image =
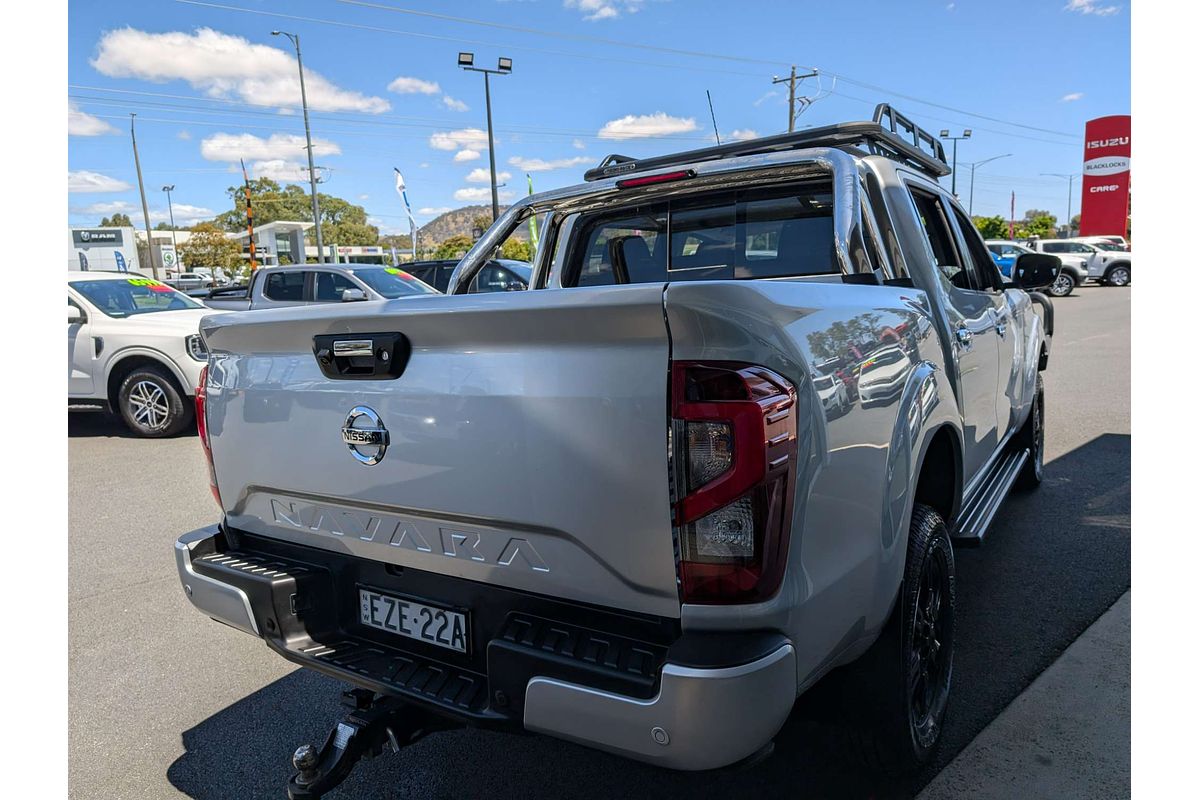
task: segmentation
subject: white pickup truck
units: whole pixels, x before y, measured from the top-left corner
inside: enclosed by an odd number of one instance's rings
[[[215,288],[202,298],[207,306],[220,310],[251,310],[367,300],[386,300],[441,293],[404,270],[377,265],[354,265],[313,264],[262,268],[255,270],[247,284]]]
[[[1024,253],[1005,282],[965,212],[938,179],[949,172],[939,140],[883,105],[875,118],[645,160],[610,155],[582,184],[518,200],[456,267],[445,296],[216,316],[201,325],[211,356],[196,407],[222,521],[179,538],[174,549],[183,590],[201,612],[256,637],[288,660],[353,683],[356,708],[321,745],[296,750],[291,797],[316,798],[340,781],[358,758],[456,724],[533,731],[679,770],[718,768],[763,754],[802,692],[833,672],[843,720],[875,768],[906,771],[928,761],[938,743],[950,693],[955,636],[954,542],[978,544],[1012,485],[1034,487],[1042,480],[1043,407],[1040,374],[1049,359],[1052,308],[1036,290],[1057,277],[1057,258]],[[535,214],[546,220],[528,291],[468,295],[471,282],[506,237]]]

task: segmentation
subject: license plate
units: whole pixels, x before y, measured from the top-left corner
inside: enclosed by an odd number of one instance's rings
[[[360,620],[364,625],[466,654],[468,633],[467,618],[465,614],[383,594],[360,588]]]

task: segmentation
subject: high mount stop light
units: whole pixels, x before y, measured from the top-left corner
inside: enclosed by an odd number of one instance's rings
[[[472,67],[474,59],[473,53],[465,52],[459,52],[458,57],[458,65],[461,67]]]
[[[796,389],[787,379],[763,367],[730,362],[673,362],[671,366],[672,460],[677,497],[673,522],[680,544],[679,575],[683,602],[720,604],[754,602],[770,598],[780,587],[787,558],[796,474],[797,428]]]

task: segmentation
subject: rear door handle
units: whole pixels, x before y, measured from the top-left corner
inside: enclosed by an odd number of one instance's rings
[[[964,326],[956,329],[956,336],[959,343],[964,349],[968,349],[972,346],[973,334],[969,329]]]

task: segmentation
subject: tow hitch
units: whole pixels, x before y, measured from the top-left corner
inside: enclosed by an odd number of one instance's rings
[[[364,689],[354,689],[343,693],[343,702],[354,710],[334,726],[320,750],[310,744],[301,745],[293,754],[292,763],[297,772],[288,781],[288,797],[292,800],[317,800],[344,781],[359,760],[380,755],[386,747],[394,753],[436,731],[460,727],[454,723],[425,711],[398,698],[379,695]]]

